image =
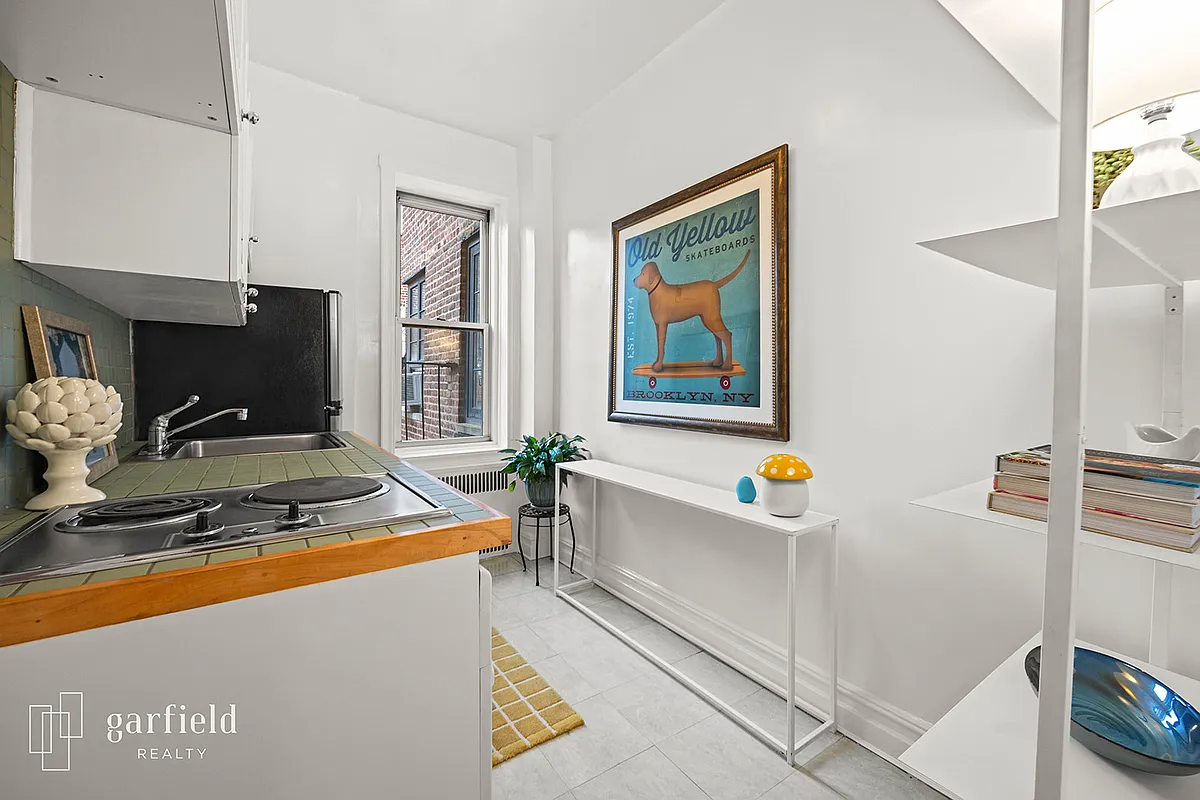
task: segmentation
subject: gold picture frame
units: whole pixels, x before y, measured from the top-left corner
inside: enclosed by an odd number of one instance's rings
[[[608,421],[781,441],[789,441],[788,145],[782,145],[613,222],[613,246]]]
[[[85,322],[32,305],[21,305],[22,313],[36,378],[59,377],[89,378],[99,380],[92,342],[90,325]],[[94,481],[118,465],[115,443],[92,449],[87,456],[88,482]]]

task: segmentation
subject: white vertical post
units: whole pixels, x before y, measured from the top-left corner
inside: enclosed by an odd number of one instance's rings
[[[1148,661],[1155,666],[1169,669],[1170,653],[1170,624],[1173,584],[1173,565],[1168,562],[1155,561],[1154,566]]]
[[[396,322],[398,294],[396,290],[397,262],[396,246],[398,241],[399,209],[397,201],[396,169],[390,158],[382,154],[378,157],[381,227],[380,266],[380,428],[379,444],[390,453],[395,453],[397,440],[402,431],[396,430],[394,396],[397,366],[395,357],[399,327]],[[343,388],[343,399],[350,393]],[[342,416],[342,422],[346,421],[348,416]]]
[[[1092,0],[1063,0],[1058,227],[1058,259],[1056,305],[1052,452],[1043,620],[1043,635],[1034,800],[1061,800],[1064,796],[1072,688],[1075,629],[1074,605],[1078,560],[1078,532],[1081,519],[1088,318],[1087,296],[1091,270],[1093,169],[1091,139]]]
[[[1162,409],[1162,426],[1177,437],[1183,433],[1183,393],[1184,317],[1183,312],[1184,286],[1166,286],[1164,293],[1164,327]]]

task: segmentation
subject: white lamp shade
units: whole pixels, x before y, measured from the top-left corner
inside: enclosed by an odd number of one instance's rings
[[[1175,106],[1166,119],[1149,126],[1140,113],[1140,106],[1094,126],[1092,134],[1092,151],[1106,151],[1135,146],[1144,143],[1149,138],[1171,135],[1187,137],[1200,129],[1200,91],[1175,97]]]
[[[1200,91],[1200,0],[1097,0],[1094,23],[1093,85],[1093,123],[1098,124],[1155,101]],[[1190,123],[1182,119],[1184,109],[1178,104],[1171,121],[1173,130],[1191,124],[1191,128],[1176,132],[1189,133],[1200,126],[1200,103],[1196,104],[1197,115]],[[1135,141],[1127,141],[1117,147],[1130,145]],[[1096,150],[1113,148],[1096,146]]]

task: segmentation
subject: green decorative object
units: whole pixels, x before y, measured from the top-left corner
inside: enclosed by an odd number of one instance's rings
[[[505,457],[506,465],[502,470],[503,474],[515,475],[525,483],[527,494],[531,503],[539,507],[552,507],[554,503],[554,490],[553,481],[556,464],[584,460],[588,454],[587,450],[578,446],[585,438],[579,435],[568,437],[558,431],[540,439],[527,435],[522,438],[524,446],[520,450],[508,449],[500,451]],[[567,474],[562,474],[562,487],[567,486]],[[515,491],[516,482],[508,485],[509,491]]]

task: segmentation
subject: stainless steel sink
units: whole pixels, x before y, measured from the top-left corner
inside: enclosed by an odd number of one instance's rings
[[[169,443],[164,453],[160,455],[150,455],[140,452],[133,457],[133,461],[155,461],[235,455],[252,455],[337,449],[345,448],[350,445],[334,433],[291,434],[197,439]]]

